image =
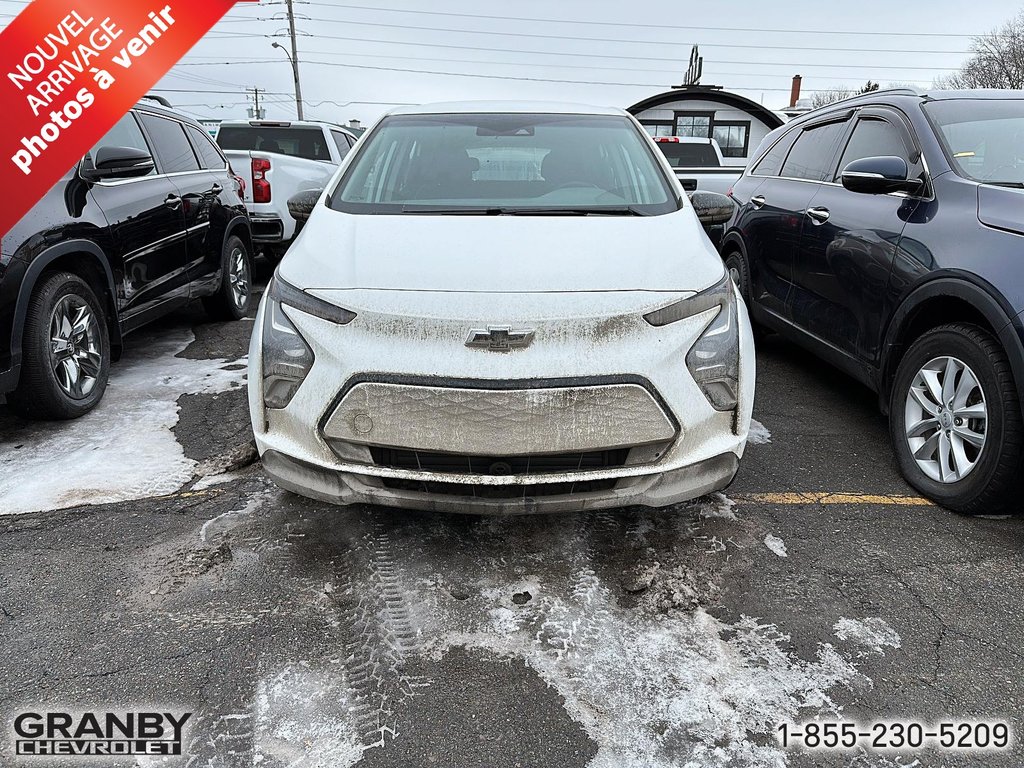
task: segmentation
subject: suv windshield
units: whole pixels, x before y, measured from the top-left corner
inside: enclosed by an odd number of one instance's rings
[[[508,114],[390,115],[375,129],[331,197],[330,205],[336,210],[354,213],[398,214],[402,213],[559,214],[657,215],[677,210],[680,204],[645,137],[628,118],[618,115]]]
[[[975,181],[1024,187],[1024,100],[957,99],[925,103],[926,112],[936,128],[955,171],[960,175]]]

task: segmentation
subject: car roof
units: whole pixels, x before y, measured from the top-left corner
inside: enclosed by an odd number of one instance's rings
[[[386,114],[393,115],[462,114],[482,113],[487,114],[572,114],[624,116],[628,114],[625,110],[613,107],[607,107],[551,101],[470,101],[444,102],[396,107]]]
[[[351,130],[345,126],[325,121],[274,120],[265,119],[259,120],[253,119],[251,120],[243,119],[241,120],[222,120],[219,125],[223,126],[282,127],[307,127],[320,128],[325,126],[334,129],[339,129],[351,133]]]

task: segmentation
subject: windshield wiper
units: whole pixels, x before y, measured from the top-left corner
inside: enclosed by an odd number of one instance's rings
[[[644,216],[648,215],[634,206],[602,207],[597,206],[591,207],[541,208],[507,208],[502,210],[505,215],[576,215],[580,216],[595,215],[620,216]]]
[[[996,181],[986,180],[981,183],[1004,187],[1024,189],[1024,182],[1010,181]]]
[[[506,215],[517,216],[581,216],[596,215],[619,216],[649,216],[634,206],[578,207],[552,208],[517,207],[455,208],[424,206],[407,206],[402,207],[402,214],[447,215],[469,215],[492,216]]]

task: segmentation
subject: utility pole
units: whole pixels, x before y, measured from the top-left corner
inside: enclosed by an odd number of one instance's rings
[[[252,88],[247,88],[246,93],[247,95],[251,94],[253,96],[254,106],[249,108],[248,112],[250,118],[259,119],[263,119],[265,116],[265,110],[260,108],[260,95],[264,90],[256,87]]]
[[[299,121],[304,120],[303,109],[303,103],[301,91],[295,21],[293,5],[293,0],[286,0],[289,23],[291,46],[291,61],[293,72],[296,106],[297,114]]]

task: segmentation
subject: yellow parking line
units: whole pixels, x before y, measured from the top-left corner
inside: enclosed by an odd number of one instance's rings
[[[761,493],[741,494],[730,497],[740,503],[753,503],[787,505],[814,504],[847,505],[857,505],[934,506],[933,502],[921,497],[897,495],[888,495],[822,492]]]

